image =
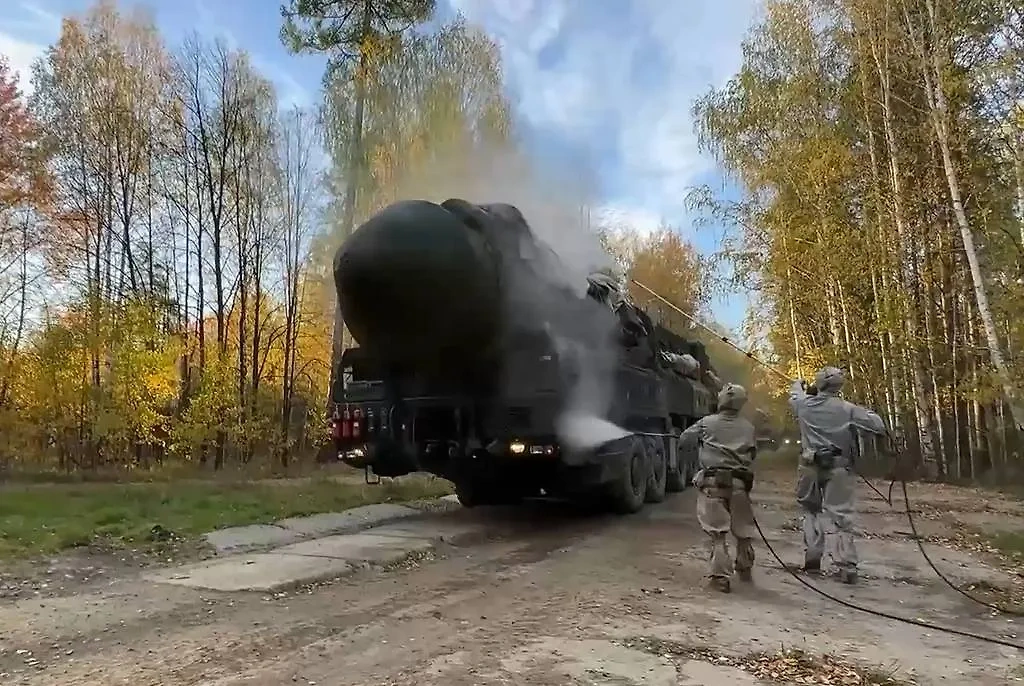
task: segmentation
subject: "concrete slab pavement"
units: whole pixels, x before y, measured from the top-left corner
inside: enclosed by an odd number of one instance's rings
[[[419,510],[403,505],[380,503],[353,508],[345,511],[282,519],[272,524],[261,524],[218,529],[204,535],[204,540],[220,554],[239,552],[284,545],[302,540],[340,533],[355,531],[380,524],[421,514]]]
[[[189,587],[231,592],[236,591],[256,591],[271,592],[341,576],[353,570],[347,560],[311,556],[279,554],[274,551],[246,556],[231,556],[179,568],[160,571],[146,576],[151,581]]]
[[[414,552],[419,552],[432,548],[435,541],[428,538],[404,538],[368,533],[354,533],[323,538],[290,545],[274,550],[277,555],[296,555],[344,560],[354,563],[362,562],[384,564],[394,561]]]
[[[408,520],[375,527],[370,531],[374,534],[402,538],[430,538],[445,542],[451,542],[459,537],[473,534],[485,528],[483,522],[453,521],[444,521],[443,526],[439,526],[437,520]]]
[[[206,543],[215,549],[218,554],[230,553],[259,548],[283,545],[301,540],[305,537],[294,531],[272,524],[257,524],[245,526],[231,527],[220,529],[204,534],[203,538]]]
[[[421,514],[419,510],[403,505],[382,503],[353,508],[342,512],[317,514],[309,516],[288,518],[275,522],[277,526],[304,536],[315,537],[354,531],[380,524]]]
[[[405,521],[374,527],[367,530],[302,540],[291,539],[267,552],[234,554],[180,567],[161,570],[145,575],[152,582],[223,591],[251,591],[272,592],[342,576],[368,564],[390,564],[407,558],[412,554],[430,550],[442,542],[449,542],[482,531],[486,525],[435,519],[419,521]],[[309,532],[322,531],[331,527],[371,521],[377,516],[390,515],[390,519],[404,519],[419,512],[410,508],[390,507],[369,512],[365,511],[346,517],[347,513],[313,516],[307,523],[295,518],[289,526]],[[294,530],[281,526],[281,531],[293,536],[300,536]],[[259,529],[258,533],[264,541],[272,537],[265,531]]]

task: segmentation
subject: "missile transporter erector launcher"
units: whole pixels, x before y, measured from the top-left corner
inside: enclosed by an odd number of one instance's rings
[[[715,409],[717,383],[702,347],[654,323],[622,293],[613,277],[596,272],[575,285],[557,255],[536,237],[519,211],[511,205],[474,205],[454,198],[441,204],[408,200],[386,207],[359,227],[340,248],[335,257],[334,278],[342,314],[359,347],[344,351],[334,378],[332,430],[335,446],[342,461],[390,477],[423,470],[453,481],[460,501],[466,506],[508,503],[541,493],[598,502],[617,512],[633,512],[687,486],[696,468],[696,453],[679,449],[677,436],[684,428]]]

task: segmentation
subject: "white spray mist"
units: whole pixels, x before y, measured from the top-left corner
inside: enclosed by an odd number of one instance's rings
[[[557,298],[551,297],[551,287],[568,289],[579,298],[586,297],[588,275],[600,270],[615,270],[617,266],[585,219],[586,195],[568,182],[554,183],[542,181],[529,161],[509,149],[489,150],[478,148],[437,155],[415,178],[406,178],[407,195],[439,202],[454,196],[479,204],[500,203],[514,206],[523,214],[535,239],[558,257],[550,263],[534,264],[532,274],[507,275],[506,314],[545,327],[561,360],[573,369],[561,416],[555,421],[559,440],[571,450],[588,450],[630,434],[606,419],[614,391],[618,353],[614,340],[619,324],[612,312],[595,308],[597,317],[581,316],[578,309],[568,308]],[[522,245],[521,255],[532,253],[531,246]],[[545,283],[536,283],[538,275]]]
[[[614,339],[620,324],[610,311],[594,309],[596,317],[588,317],[577,310],[565,310],[561,302],[533,284],[519,284],[523,296],[512,301],[515,314],[544,322],[559,358],[573,368],[561,416],[556,420],[555,428],[561,442],[572,450],[588,450],[629,435],[625,430],[606,419],[614,391],[618,354]],[[496,156],[491,158],[488,173],[478,178],[478,185],[485,187],[480,196],[516,206],[525,217],[535,239],[558,257],[542,274],[549,286],[566,288],[580,298],[585,298],[588,285],[587,277],[599,270],[615,269],[615,263],[586,221],[584,195],[565,191],[567,185],[543,184],[519,160]]]
[[[629,433],[604,417],[611,399],[614,381],[614,359],[609,359],[604,349],[589,350],[575,341],[556,335],[551,335],[560,358],[574,360],[580,367],[580,373],[574,380],[568,391],[567,401],[562,413],[556,421],[556,431],[563,444],[574,450],[589,450],[609,442],[625,438]]]

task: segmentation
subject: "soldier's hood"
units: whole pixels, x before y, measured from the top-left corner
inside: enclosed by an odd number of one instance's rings
[[[818,393],[833,396],[838,394],[841,390],[845,382],[845,373],[840,369],[836,367],[825,367],[816,374],[815,381],[815,385],[818,389]]]
[[[718,395],[718,403],[719,411],[724,411],[739,412],[745,404],[747,400],[747,394],[745,388],[739,384],[727,383],[721,390]]]

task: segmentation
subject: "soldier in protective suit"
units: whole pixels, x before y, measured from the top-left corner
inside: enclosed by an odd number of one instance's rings
[[[799,424],[802,448],[797,485],[797,500],[804,512],[803,533],[805,552],[803,571],[820,572],[827,536],[831,539],[829,548],[842,582],[852,584],[857,580],[858,557],[852,527],[856,478],[852,469],[859,430],[883,436],[887,431],[878,414],[838,397],[845,381],[844,371],[834,367],[826,367],[817,373],[815,380],[816,395],[808,394],[802,379],[793,383],[790,394],[790,403]]]
[[[742,580],[749,581],[754,560],[753,537],[756,532],[750,498],[753,481],[752,465],[756,456],[755,428],[738,413],[748,399],[745,389],[740,385],[726,384],[718,395],[718,413],[704,417],[685,430],[680,438],[685,446],[698,441],[700,469],[693,479],[694,485],[699,489],[697,499],[697,517],[702,528],[711,538],[710,576],[712,587],[729,593],[734,564],[729,554],[727,538],[731,532],[736,541],[735,569]]]

